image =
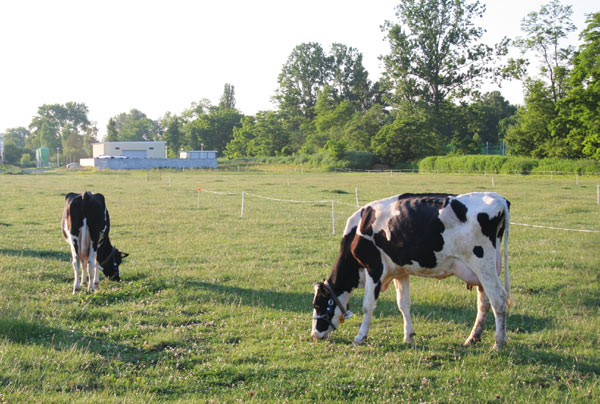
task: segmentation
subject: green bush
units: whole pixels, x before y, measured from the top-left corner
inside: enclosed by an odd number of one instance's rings
[[[466,155],[464,156],[432,156],[421,159],[418,165],[420,172],[432,172],[436,171],[443,172],[490,173],[519,174],[529,174],[555,172],[556,173],[600,174],[600,165],[597,161],[591,160],[542,159],[537,159],[528,157],[487,155]]]

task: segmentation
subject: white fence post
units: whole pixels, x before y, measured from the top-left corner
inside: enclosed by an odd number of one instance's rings
[[[600,207],[600,184],[597,184],[597,203]]]
[[[333,199],[332,202],[332,234],[336,235],[335,234],[335,216],[334,205],[335,203]]]
[[[200,209],[200,197],[201,189],[199,186],[198,190],[197,201],[197,209]]]
[[[241,207],[241,216],[239,217],[243,217],[244,213],[244,192],[242,192]]]
[[[355,191],[356,205],[358,207],[360,207],[359,203],[358,194],[357,187],[355,187]]]

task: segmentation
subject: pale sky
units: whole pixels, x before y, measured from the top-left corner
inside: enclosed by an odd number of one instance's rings
[[[0,133],[10,128],[29,125],[39,106],[70,101],[85,103],[89,109],[89,118],[97,123],[100,139],[104,136],[109,118],[136,108],[152,119],[157,119],[169,111],[178,115],[193,103],[205,98],[217,105],[225,83],[234,84],[237,109],[251,116],[260,110],[272,110],[277,107],[270,101],[277,87],[277,77],[294,47],[304,42],[318,42],[327,50],[334,41],[356,48],[363,54],[363,62],[373,82],[381,76],[381,66],[378,57],[389,50],[380,27],[387,19],[397,23],[394,10],[399,0],[220,0],[216,1],[188,0],[1,0],[0,5]],[[485,42],[492,45],[505,35],[512,38],[521,35],[520,22],[529,11],[537,11],[551,0],[481,0],[487,7],[486,16],[475,23],[487,30]],[[563,0],[562,4],[573,5],[573,21],[578,30],[569,38],[572,44],[578,44],[578,33],[585,27],[585,14],[600,11],[597,0]],[[504,84],[500,92],[513,103],[522,103],[521,85],[516,82]],[[499,89],[491,85],[486,91]]]

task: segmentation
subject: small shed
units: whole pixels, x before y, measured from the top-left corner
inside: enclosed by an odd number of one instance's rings
[[[92,145],[93,151],[93,158],[97,158],[101,156],[120,156],[128,158],[157,159],[163,159],[167,157],[166,145],[166,141],[134,141],[132,142],[111,142],[95,143]]]
[[[217,152],[215,151],[210,150],[204,151],[205,150],[198,151],[196,150],[188,151],[183,150],[179,152],[179,158],[182,159],[205,159],[216,160],[216,156]]]

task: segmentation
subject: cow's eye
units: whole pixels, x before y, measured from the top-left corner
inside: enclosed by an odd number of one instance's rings
[[[334,303],[333,299],[329,299],[328,304],[329,306],[333,306],[334,304]]]

